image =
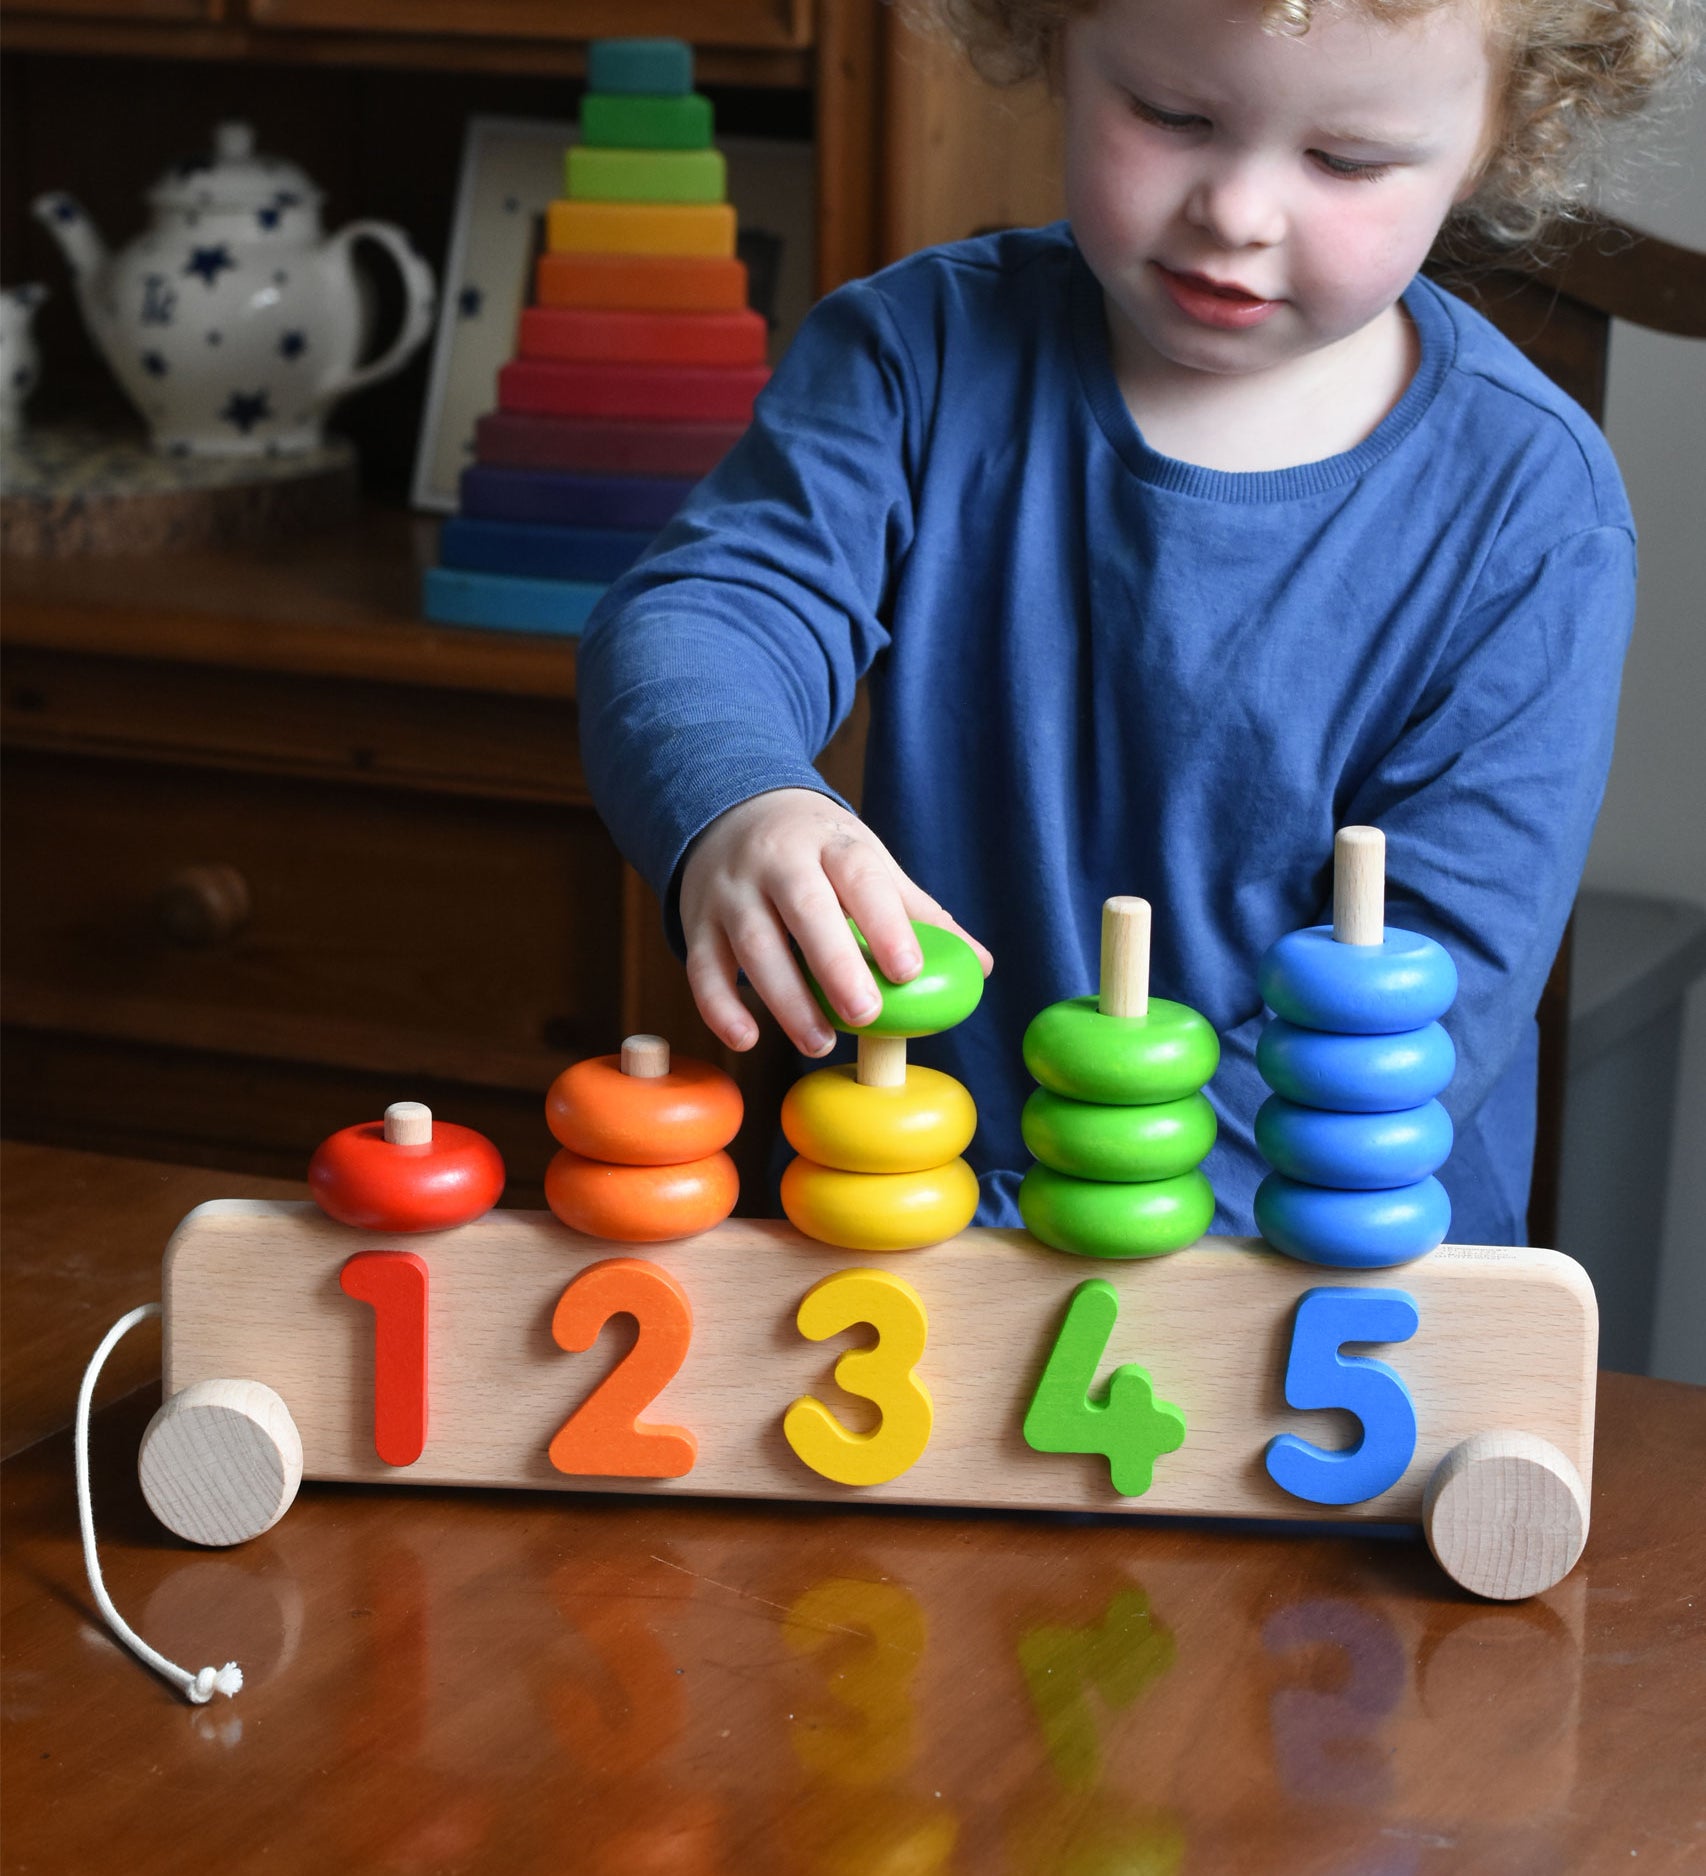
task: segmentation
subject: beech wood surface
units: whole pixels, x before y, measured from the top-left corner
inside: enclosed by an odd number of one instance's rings
[[[310,1205],[214,1200],[182,1222],[165,1256],[165,1379],[169,1395],[203,1380],[261,1380],[285,1400],[302,1438],[305,1478],[872,1501],[1419,1523],[1428,1475],[1458,1442],[1491,1429],[1512,1428],[1552,1443],[1590,1484],[1596,1307],[1581,1268],[1555,1252],[1445,1246],[1401,1270],[1325,1271],[1277,1255],[1255,1240],[1211,1238],[1172,1257],[1114,1263],[1052,1253],[1021,1231],[975,1229],[919,1252],[878,1256],[815,1243],[780,1221],[732,1221],[678,1242],[631,1247],[577,1235],[543,1212],[499,1212],[451,1231],[402,1237],[341,1227]],[[1420,1436],[1402,1479],[1378,1497],[1338,1509],[1299,1501],[1272,1483],[1261,1460],[1268,1439],[1284,1431],[1333,1449],[1346,1443],[1348,1423],[1337,1411],[1292,1412],[1281,1389],[1298,1297],[1322,1285],[1401,1288],[1416,1298],[1422,1324],[1412,1341],[1374,1351],[1398,1371],[1414,1401]],[[546,1457],[551,1437],[632,1347],[631,1333],[607,1332],[585,1356],[564,1355],[546,1331],[557,1299],[589,1264],[637,1254],[677,1279],[692,1301],[693,1337],[683,1368],[638,1418],[685,1425],[699,1441],[698,1463],[682,1477],[635,1482],[564,1477]],[[916,1373],[936,1405],[930,1443],[910,1468],[882,1485],[839,1487],[801,1464],[781,1436],[781,1415],[794,1399],[815,1394],[855,1434],[875,1427],[878,1417],[828,1378],[845,1348],[872,1344],[868,1327],[817,1345],[794,1328],[801,1297],[826,1276],[875,1267],[912,1284],[927,1309],[929,1335]],[[1187,1419],[1184,1448],[1161,1459],[1142,1499],[1117,1497],[1102,1456],[1031,1452],[1020,1425],[1072,1293],[1091,1277],[1113,1283],[1122,1307],[1097,1375],[1134,1360]],[[373,1327],[338,1289],[338,1270],[358,1250],[413,1250],[430,1269],[429,1433],[424,1453],[408,1468],[388,1468],[373,1452]]]
[[[236,1700],[193,1709],[109,1639],[89,1605],[76,1533],[69,1436],[58,1432],[0,1468],[0,1604],[5,1610],[4,1871],[176,1876],[183,1870],[504,1871],[594,1876],[925,1876],[1089,1876],[1096,1870],[1212,1876],[1512,1876],[1699,1869],[1706,1839],[1693,1781],[1706,1746],[1699,1690],[1706,1673],[1706,1389],[1601,1375],[1594,1531],[1574,1574],[1528,1604],[1486,1605],[1453,1591],[1420,1544],[1363,1533],[1080,1517],[933,1513],[309,1484],[276,1528],[234,1553],[201,1552],[168,1539],[142,1503],[136,1454],[159,1392],[142,1387],[94,1420],[94,1484],[109,1589],[147,1639],[190,1667],[236,1658],[247,1682]],[[32,1334],[60,1308],[53,1247],[71,1260],[91,1215],[139,1226],[134,1166],[38,1149],[5,1149],[7,1249],[29,1240],[39,1253],[6,1291],[5,1409],[23,1384],[70,1404],[83,1357]],[[94,1332],[147,1293],[116,1259],[92,1263]],[[229,1175],[147,1168],[171,1196]]]

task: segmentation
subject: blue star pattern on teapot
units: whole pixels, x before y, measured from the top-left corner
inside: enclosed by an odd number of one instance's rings
[[[118,255],[110,254],[80,204],[61,192],[38,197],[33,211],[57,240],[72,270],[83,320],[111,369],[147,423],[155,448],[171,453],[234,456],[304,452],[320,446],[324,417],[337,400],[398,371],[431,333],[435,305],[434,276],[399,228],[380,221],[358,221],[325,239],[320,222],[321,193],[299,167],[255,153],[250,126],[229,122],[216,128],[214,156],[178,164],[150,189],[151,225]],[[401,274],[406,299],[402,328],[383,355],[364,365],[357,364],[368,334],[352,247],[364,239],[387,251]]]

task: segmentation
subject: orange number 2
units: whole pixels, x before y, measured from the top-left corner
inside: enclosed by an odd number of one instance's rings
[[[633,1347],[554,1436],[548,1450],[553,1467],[565,1474],[665,1478],[684,1476],[696,1462],[697,1442],[691,1431],[675,1425],[641,1425],[636,1418],[677,1373],[685,1358],[691,1337],[692,1314],[688,1296],[676,1279],[655,1263],[620,1256],[589,1265],[569,1285],[557,1302],[552,1321],[552,1337],[564,1351],[583,1352],[591,1347],[612,1315],[631,1313],[639,1330]]]

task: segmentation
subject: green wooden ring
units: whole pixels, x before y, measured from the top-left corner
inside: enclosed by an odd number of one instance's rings
[[[1023,1059],[1032,1077],[1051,1092],[1084,1102],[1118,1105],[1153,1105],[1179,1100],[1205,1086],[1219,1064],[1219,1039],[1205,1017],[1181,1004],[1153,997],[1143,1018],[1114,1017],[1103,1014],[1094,995],[1052,1003],[1033,1019],[1023,1038]]]
[[[869,945],[851,918],[848,922],[865,963],[869,966],[882,999],[881,1011],[869,1024],[854,1026],[837,1015],[810,971],[805,972],[807,984],[826,1019],[842,1034],[865,1034],[909,1039],[941,1032],[962,1022],[976,1009],[983,993],[985,980],[975,952],[961,937],[945,928],[914,920],[912,926],[923,961],[919,975],[905,984],[894,984],[876,966]]]
[[[1108,1182],[1154,1181],[1172,1179],[1198,1166],[1216,1141],[1217,1127],[1215,1112],[1200,1091],[1171,1102],[1149,1105],[1118,1106],[1073,1100],[1040,1087],[1029,1096],[1021,1116],[1022,1135],[1030,1154],[1054,1171],[1078,1178]]]
[[[1203,1236],[1212,1221],[1215,1201],[1208,1179],[1198,1170],[1155,1182],[1107,1183],[1074,1178],[1037,1163],[1026,1172],[1019,1189],[1018,1204],[1028,1230],[1047,1246],[1078,1255],[1106,1259],[1134,1259],[1162,1255],[1183,1249]]]

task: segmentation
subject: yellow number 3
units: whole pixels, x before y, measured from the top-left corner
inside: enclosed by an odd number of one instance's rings
[[[819,1400],[809,1395],[795,1400],[784,1415],[783,1430],[788,1443],[804,1464],[825,1478],[846,1485],[875,1485],[897,1477],[915,1463],[929,1443],[933,1418],[932,1399],[912,1370],[924,1352],[928,1324],[922,1298],[909,1283],[882,1270],[854,1269],[837,1273],[817,1283],[801,1301],[796,1321],[801,1335],[818,1342],[863,1322],[877,1329],[876,1345],[843,1353],[833,1372],[836,1385],[877,1405],[882,1419],[877,1429],[861,1435],[848,1432]]]

